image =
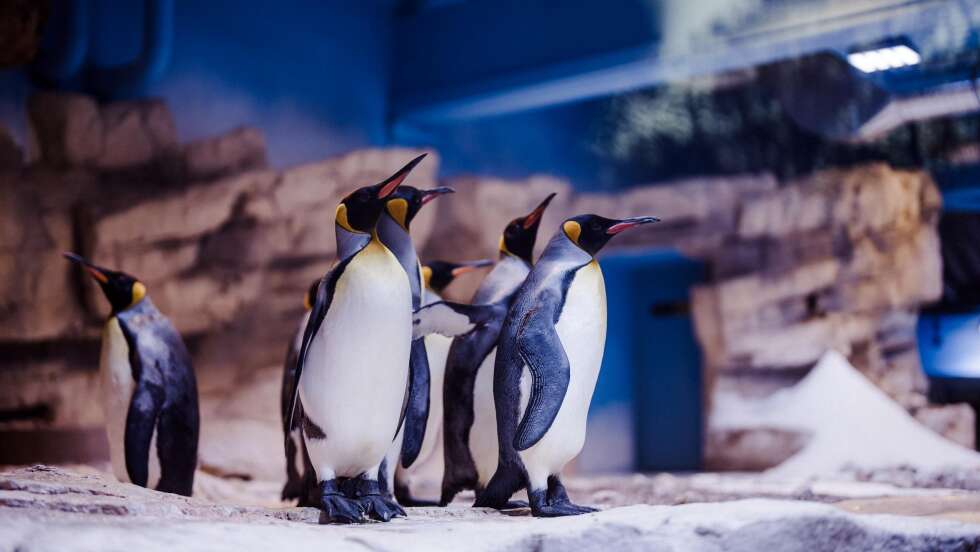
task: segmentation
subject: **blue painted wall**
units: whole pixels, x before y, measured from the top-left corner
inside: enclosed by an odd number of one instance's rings
[[[543,173],[568,179],[580,191],[614,190],[623,188],[622,169],[611,162],[609,156],[598,150],[599,137],[603,127],[608,100],[594,100],[535,110],[429,127],[423,126],[397,127],[393,138],[397,143],[434,147],[442,156],[441,175],[449,177],[462,174],[488,174],[503,178],[520,179]]]
[[[243,124],[259,126],[266,134],[271,162],[277,166],[293,165],[362,147],[385,143],[391,25],[391,3],[383,0],[358,1],[332,0],[254,0],[246,2],[227,0],[176,0],[173,47],[170,64],[161,80],[134,95],[163,97],[171,105],[180,139],[189,140],[217,134]],[[121,64],[133,59],[140,52],[143,2],[92,0],[90,60],[101,65]],[[12,128],[22,141],[27,132],[21,105],[31,90],[22,71],[0,72],[0,122]]]
[[[927,376],[937,378],[967,378],[980,379],[980,309],[972,312],[954,313],[921,313],[918,321],[917,336],[923,369]]]
[[[687,306],[691,286],[703,282],[706,276],[704,265],[670,250],[646,250],[605,256],[600,260],[606,285],[608,313],[607,339],[602,368],[591,406],[587,443],[579,462],[581,469],[592,472],[642,470],[692,470],[700,468],[702,460],[703,413],[701,376],[702,362]],[[658,305],[663,312],[652,312]]]

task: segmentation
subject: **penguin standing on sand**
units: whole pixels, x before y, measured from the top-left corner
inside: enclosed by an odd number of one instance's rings
[[[658,221],[653,217],[640,217],[618,220],[592,215],[581,215],[566,220],[549,243],[514,299],[505,319],[498,342],[493,381],[493,395],[499,447],[495,472],[484,490],[478,495],[475,506],[504,508],[515,491],[526,488],[533,516],[544,517],[573,515],[596,511],[592,508],[572,504],[559,477],[563,467],[579,453],[584,443],[588,411],[603,356],[606,328],[606,303],[603,276],[594,256],[612,237],[630,228]]]
[[[284,365],[280,401],[281,419],[283,425],[287,479],[280,496],[282,500],[300,499],[300,506],[310,505],[305,502],[304,479],[307,473],[311,473],[308,459],[303,441],[300,422],[302,418],[302,405],[298,403],[296,407],[297,414],[293,418],[291,427],[289,426],[290,414],[289,409],[292,398],[295,393],[295,370],[305,330],[320,280],[318,279],[311,284],[304,297],[304,312],[293,338],[290,342]]]
[[[100,366],[103,401],[105,411],[112,469],[117,479],[144,487],[187,496],[191,496],[197,460],[199,425],[198,397],[195,377],[188,352],[180,336],[166,317],[160,313],[146,294],[146,286],[131,275],[99,267],[73,253],[64,253],[65,257],[81,266],[97,281],[111,305],[111,312],[103,331]]]
[[[409,385],[404,421],[383,463],[379,477],[383,493],[390,495],[396,466],[410,467],[420,452],[425,434],[429,413],[430,375],[424,338],[420,337],[412,340],[409,364]],[[410,233],[410,225],[423,206],[441,195],[455,192],[451,187],[440,187],[429,190],[422,190],[408,186],[401,186],[388,197],[382,214],[378,222],[377,231],[380,242],[393,253],[407,275],[411,287],[413,312],[420,308],[423,289],[422,270]],[[416,505],[409,495],[398,496],[401,505]]]
[[[454,340],[448,355],[443,389],[444,469],[440,505],[447,505],[462,489],[474,489],[479,493],[480,488],[475,457],[488,451],[496,456],[496,431],[483,428],[493,416],[492,399],[476,404],[475,389],[478,378],[491,379],[499,331],[513,296],[531,270],[533,249],[542,216],[555,194],[551,194],[528,215],[512,220],[506,227],[499,243],[499,260],[483,281],[471,301],[475,305],[485,305],[494,309],[495,313],[488,322],[470,333]]]
[[[429,406],[424,437],[415,463],[410,467],[406,467],[399,463],[394,475],[394,493],[400,504],[407,505],[436,505],[436,501],[419,500],[413,497],[411,491],[413,475],[419,473],[434,474],[441,479],[443,462],[442,432],[443,414],[443,385],[446,361],[452,338],[435,333],[423,337],[427,357],[429,372]],[[423,290],[421,303],[424,307],[444,300],[439,294],[458,276],[493,264],[492,260],[484,259],[458,263],[443,261],[431,261],[422,267],[422,278]]]
[[[290,405],[288,427],[296,415],[297,398],[303,402],[302,428],[304,440],[318,483],[318,506],[322,509],[324,522],[358,522],[366,515],[383,522],[405,512],[383,494],[377,478],[381,464],[399,428],[405,402],[413,327],[412,296],[409,279],[396,257],[378,238],[377,225],[387,200],[424,156],[419,156],[382,183],[358,189],[343,199],[336,212],[338,262],[319,284],[299,354],[294,380],[298,383]]]

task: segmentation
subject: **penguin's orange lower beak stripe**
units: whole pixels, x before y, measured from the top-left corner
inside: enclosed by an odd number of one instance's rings
[[[407,176],[407,172],[396,176],[389,181],[383,185],[379,193],[378,192],[378,197],[383,199],[390,195],[404,180]]]
[[[451,273],[454,277],[466,273],[476,270],[479,266],[462,266],[452,269]]]
[[[553,198],[555,197],[556,193],[550,193],[541,204],[525,217],[523,224],[523,229],[528,229],[538,222],[541,217]]]
[[[92,277],[101,283],[105,284],[108,280],[107,276],[99,270],[92,267],[86,266],[85,269],[89,272]]]

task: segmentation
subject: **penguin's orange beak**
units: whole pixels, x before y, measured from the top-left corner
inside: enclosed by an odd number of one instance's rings
[[[62,256],[80,265],[98,282],[104,284],[108,282],[108,277],[104,270],[78,255],[72,252],[64,252]]]
[[[656,217],[649,216],[647,217],[635,217],[622,220],[606,229],[606,233],[610,235],[615,235],[631,228],[642,225],[661,221]]]
[[[453,188],[444,186],[422,191],[421,205],[424,205],[442,195],[453,193],[456,191]]]
[[[380,184],[380,188],[378,194],[378,199],[383,199],[389,196],[405,179],[412,170],[425,158],[427,154],[423,153],[411,161],[387,179]]]
[[[553,193],[548,196],[532,211],[525,217],[523,224],[523,229],[528,229],[538,223],[547,207],[555,196],[557,193]]]

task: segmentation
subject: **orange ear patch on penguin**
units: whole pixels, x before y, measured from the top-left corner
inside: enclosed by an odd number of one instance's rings
[[[581,233],[581,225],[577,221],[569,220],[564,222],[562,227],[564,232],[569,239],[574,243],[578,244]]]
[[[132,300],[131,305],[134,305],[141,301],[146,295],[146,289],[145,285],[141,282],[138,281],[133,284],[132,289]]]
[[[408,205],[408,201],[402,198],[390,199],[386,204],[386,208],[388,212],[402,228],[407,228]]]

